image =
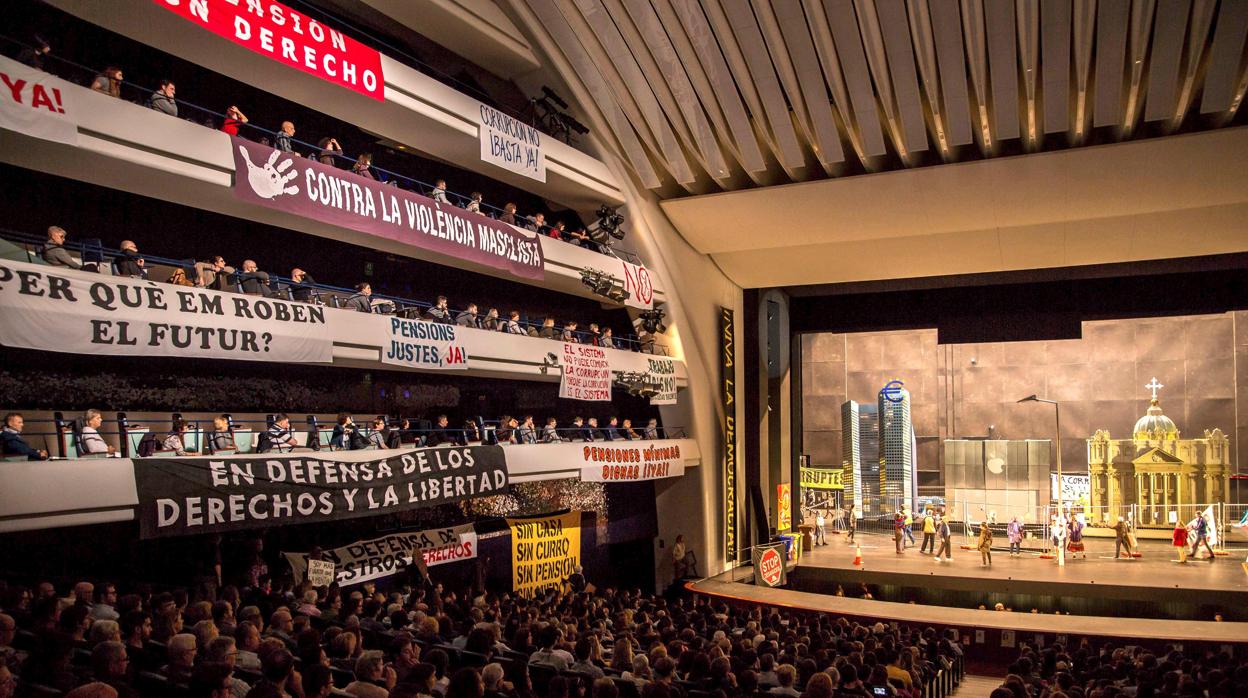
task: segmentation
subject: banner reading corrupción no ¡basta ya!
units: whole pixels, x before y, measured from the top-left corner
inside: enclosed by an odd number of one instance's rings
[[[332,362],[333,341],[327,326],[325,307],[276,299],[214,291],[5,260],[0,260],[0,345],[30,349],[100,355],[156,356],[306,363]]]
[[[231,137],[235,170],[233,192],[242,200],[307,218],[408,244],[429,251],[506,271],[519,278],[544,279],[544,260],[540,241],[505,223],[389,185],[307,158],[303,158],[236,137]]]
[[[388,514],[506,492],[509,483],[503,448],[498,446],[421,448],[387,452],[347,451],[295,453],[283,456],[146,458],[133,462],[138,496],[137,514],[143,539],[330,521]]]

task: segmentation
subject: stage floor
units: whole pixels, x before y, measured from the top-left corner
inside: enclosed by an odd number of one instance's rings
[[[897,555],[891,537],[875,534],[858,534],[865,562],[862,567],[853,566],[854,546],[846,543],[843,535],[829,536],[830,544],[805,553],[787,588],[761,588],[739,581],[752,579],[751,568],[740,568],[688,585],[695,592],[731,599],[835,613],[862,618],[1013,631],[1029,633],[1229,643],[1248,643],[1248,625],[1242,617],[1248,606],[1248,575],[1241,564],[1245,553],[1241,550],[1212,562],[1201,560],[1178,565],[1173,547],[1156,541],[1142,545],[1143,558],[1114,561],[1112,542],[1089,541],[1088,559],[1068,560],[1064,568],[1031,552],[1012,559],[1007,552],[993,550],[993,566],[981,567],[979,551],[955,549],[953,562],[937,563],[932,556],[919,554],[917,546]],[[1228,609],[1228,622],[1213,622],[1212,613],[1192,620],[1134,617],[1129,613],[1032,614],[1019,607],[1007,614],[970,607],[857,598],[859,585],[977,592],[980,597],[991,593],[1042,596],[1064,606],[1076,598],[1121,599],[1116,605],[1131,609],[1131,599],[1156,603],[1197,598],[1203,603]],[[842,584],[847,597],[808,590],[813,586],[827,589]]]
[[[993,550],[991,566],[981,566],[980,552],[957,547],[964,541],[955,537],[953,560],[937,563],[932,555],[918,553],[918,546],[908,547],[903,554],[897,554],[891,536],[859,533],[856,538],[862,547],[863,563],[860,569],[852,564],[856,547],[846,542],[843,535],[828,536],[829,544],[805,551],[800,566],[852,573],[854,581],[912,586],[918,585],[960,590],[985,590],[985,580],[993,580],[991,591],[1007,593],[1056,594],[1110,598],[1156,600],[1174,595],[1175,590],[1199,591],[1211,603],[1248,603],[1248,576],[1243,567],[1245,551],[1234,551],[1213,561],[1195,559],[1179,565],[1174,547],[1159,541],[1141,541],[1142,558],[1115,560],[1113,541],[1087,540],[1087,559],[1067,559],[1065,567],[1058,567],[1056,560],[1042,559],[1035,552],[1012,558],[1005,550]]]

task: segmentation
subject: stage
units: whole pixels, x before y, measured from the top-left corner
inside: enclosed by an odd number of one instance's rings
[[[1116,640],[1160,648],[1167,641],[1222,650],[1229,645],[1248,646],[1248,575],[1242,566],[1244,551],[1213,561],[1174,562],[1174,548],[1158,543],[1144,545],[1141,559],[1114,561],[1112,543],[1090,541],[1087,560],[1068,560],[1064,569],[1032,552],[1012,559],[1006,551],[993,551],[994,565],[981,568],[979,551],[955,549],[953,562],[937,563],[932,556],[919,554],[916,546],[896,555],[891,537],[859,533],[864,561],[862,568],[852,565],[855,548],[841,536],[829,536],[830,544],[805,553],[783,589],[752,586],[752,568],[744,567],[686,585],[688,590],[734,603],[762,604],[841,615],[865,622],[879,621],[957,629],[965,642],[979,646],[979,654],[1006,663],[1017,655],[1016,644]],[[998,601],[1014,612],[992,610]],[[1226,622],[1213,622],[1215,612],[1224,614]],[[863,585],[871,591],[873,598],[862,598]],[[846,596],[835,595],[838,585]]]
[[[940,592],[958,592],[947,596],[965,599],[968,594],[982,596],[983,600],[955,604],[975,609],[980,602],[991,608],[998,600],[1018,610],[1068,611],[1090,613],[1103,606],[1120,607],[1126,602],[1141,602],[1154,612],[1131,615],[1211,620],[1215,609],[1227,609],[1227,616],[1243,615],[1236,620],[1248,620],[1248,576],[1241,564],[1246,552],[1238,549],[1213,561],[1190,560],[1185,564],[1178,564],[1176,548],[1160,541],[1141,541],[1141,558],[1115,560],[1113,540],[1086,540],[1087,559],[1070,559],[1060,568],[1054,559],[1041,559],[1036,552],[1025,552],[1019,557],[1011,557],[1006,550],[993,549],[993,564],[984,568],[979,551],[959,548],[965,539],[955,538],[953,560],[937,563],[932,555],[920,554],[916,545],[897,555],[891,536],[859,533],[856,538],[862,547],[863,566],[852,565],[856,549],[840,535],[828,536],[829,544],[805,552],[789,587],[832,594],[839,583],[848,595],[857,597],[859,584],[881,585],[904,595],[890,600],[940,603],[933,599],[916,598]],[[1207,614],[1178,612],[1182,606],[1207,609]],[[1010,603],[1008,599],[1033,600],[1032,604]],[[908,597],[903,590],[917,590]]]

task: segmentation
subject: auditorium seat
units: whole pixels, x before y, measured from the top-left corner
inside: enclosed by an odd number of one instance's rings
[[[35,683],[28,683],[22,682],[19,687],[16,695],[26,696],[30,698],[59,698],[65,694],[61,691],[52,687]]]
[[[612,682],[614,683],[619,693],[619,698],[639,698],[640,696],[636,683],[631,680],[627,680],[617,677],[611,677]]]

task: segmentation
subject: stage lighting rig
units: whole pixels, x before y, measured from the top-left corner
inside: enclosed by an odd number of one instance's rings
[[[661,392],[662,385],[658,378],[647,372],[632,372],[627,371],[616,373],[615,384],[624,388],[630,395],[645,398],[650,398]]]
[[[622,280],[605,272],[588,267],[580,269],[581,282],[594,293],[616,302],[622,303],[630,297],[630,293],[625,288]]]
[[[610,250],[616,241],[623,240],[626,233],[621,227],[625,219],[618,209],[613,209],[604,203],[597,209],[595,221],[588,226],[587,230],[592,240],[605,250]]]
[[[642,332],[649,334],[661,334],[666,332],[667,327],[663,322],[665,315],[665,310],[656,306],[654,309],[642,311],[634,321],[635,328]]]
[[[543,96],[530,98],[530,102],[533,110],[533,126],[556,138],[561,139],[570,145],[574,140],[573,134],[586,135],[590,130],[566,111],[569,105],[560,96],[547,86],[542,86]]]

